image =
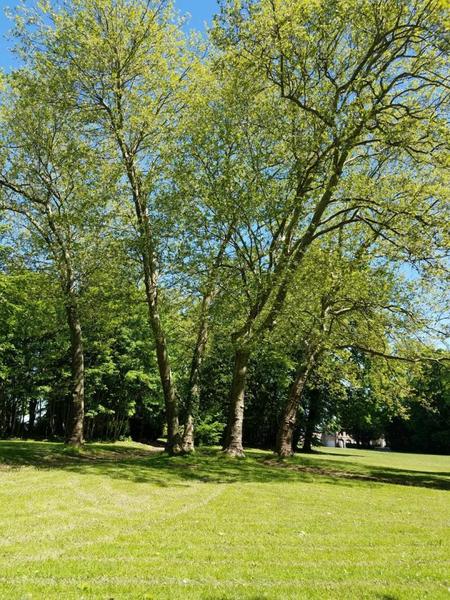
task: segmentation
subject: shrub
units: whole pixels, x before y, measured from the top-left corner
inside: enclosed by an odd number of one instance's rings
[[[225,426],[225,424],[214,420],[212,417],[206,417],[205,420],[199,422],[195,430],[195,437],[197,445],[203,445],[210,446],[219,444],[221,440]]]

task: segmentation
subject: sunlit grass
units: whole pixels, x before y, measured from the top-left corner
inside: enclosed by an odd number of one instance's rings
[[[268,452],[253,451],[243,460],[228,459],[215,450],[203,451],[192,457],[169,458],[140,444],[92,444],[79,453],[67,451],[60,444],[0,441],[0,598],[65,599],[173,599],[238,600],[375,598],[380,599],[449,598],[449,487],[450,457],[445,457],[334,449],[280,463]]]

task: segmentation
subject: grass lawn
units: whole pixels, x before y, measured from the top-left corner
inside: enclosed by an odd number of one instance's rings
[[[365,599],[450,599],[450,493],[450,457],[428,456],[357,450],[326,449],[309,457],[299,456],[281,463],[265,452],[252,451],[242,460],[228,459],[215,450],[204,450],[191,457],[168,458],[155,449],[137,444],[91,444],[79,454],[65,450],[61,444],[2,440],[0,444],[0,599],[197,599],[212,600]]]

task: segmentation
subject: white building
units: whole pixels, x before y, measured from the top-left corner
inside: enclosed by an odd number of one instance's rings
[[[357,442],[348,434],[344,431],[333,433],[327,433],[323,432],[321,435],[320,440],[323,446],[328,447],[338,447],[343,448],[347,447],[347,444],[356,444]],[[370,441],[370,446],[376,448],[380,448],[384,449],[386,446],[386,441],[383,435],[380,438]]]

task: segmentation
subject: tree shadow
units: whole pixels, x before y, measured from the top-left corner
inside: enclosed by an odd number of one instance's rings
[[[363,455],[355,453],[352,452],[351,454],[347,453],[334,452],[333,451],[332,456],[339,456],[349,458],[360,457],[364,456]],[[299,455],[305,456],[312,455],[324,455],[329,456],[331,455],[327,452],[320,450],[314,450],[311,452],[307,453],[303,453],[299,452]]]
[[[146,484],[151,483],[162,487],[175,486],[185,486],[192,482],[227,484],[238,482],[255,482],[262,483],[295,481],[307,483],[322,482],[346,486],[390,484],[450,490],[450,472],[429,472],[370,466],[352,462],[352,457],[345,454],[345,459],[334,460],[334,455],[323,459],[318,455],[303,455],[284,460],[277,459],[270,452],[248,451],[245,459],[229,458],[216,449],[202,449],[194,455],[171,457],[164,454],[160,448],[106,444],[88,444],[81,450],[75,450],[58,443],[26,441],[0,441],[0,471],[25,467],[47,470],[61,469],[80,474],[94,474]]]
[[[349,460],[345,461],[339,460],[317,460],[306,458],[296,462],[282,462],[276,459],[266,459],[265,463],[274,464],[281,468],[297,471],[301,473],[309,473],[334,479],[393,484],[450,490],[450,472],[436,472],[420,471],[387,467],[379,467],[357,463],[352,463],[351,457],[345,455]]]
[[[228,594],[222,594],[218,593],[217,595],[211,595],[203,596],[204,600],[241,600],[242,596],[237,594],[230,595]],[[244,597],[248,600],[271,600],[275,597],[264,594],[256,594],[254,595]]]

